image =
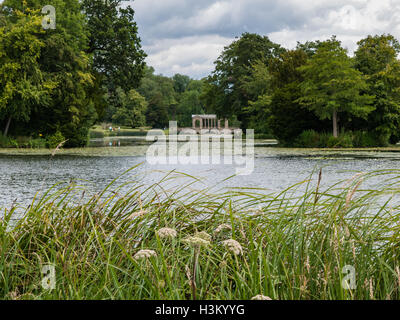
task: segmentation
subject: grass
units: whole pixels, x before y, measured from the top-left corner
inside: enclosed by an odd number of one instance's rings
[[[90,130],[89,135],[91,139],[101,139],[107,137],[129,136],[146,136],[147,132],[151,129],[147,127],[141,128],[133,128],[125,127],[121,126],[120,130],[112,131],[111,131],[107,128],[110,126],[100,125],[96,125]],[[118,128],[120,126],[118,126],[113,125],[114,128]]]
[[[77,185],[55,186],[22,211],[15,205],[5,212],[0,224],[0,299],[229,299],[250,299],[258,294],[281,300],[292,299],[400,299],[400,244],[399,209],[395,197],[400,190],[400,171],[390,170],[358,175],[343,183],[326,188],[306,180],[278,194],[270,194],[264,190],[244,189],[192,191],[196,179],[189,176],[190,182],[168,192],[164,186],[177,177],[171,173],[158,183],[147,188],[136,182],[120,186],[117,179],[101,192],[88,198],[83,188]],[[56,272],[56,290],[44,290],[41,286],[41,269],[48,263],[54,264]],[[352,290],[343,289],[342,281],[346,274],[342,273],[344,266],[353,266],[356,271],[356,287]],[[177,231],[176,237],[162,238],[158,232],[162,227]],[[374,188],[363,187],[371,179],[380,183]],[[149,258],[136,259],[148,249]]]

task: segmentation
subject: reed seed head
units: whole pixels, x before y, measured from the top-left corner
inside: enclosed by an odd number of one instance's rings
[[[201,247],[205,247],[209,245],[210,245],[210,241],[204,239],[197,236],[191,236],[186,238],[182,241],[190,245],[195,246]]]
[[[231,225],[227,224],[222,224],[220,225],[215,229],[214,233],[217,234],[218,234],[225,230],[231,231],[232,229]]]
[[[141,210],[137,211],[133,213],[129,216],[129,219],[132,219],[144,216],[145,215],[148,213],[146,210]]]
[[[253,297],[252,296],[251,300],[272,300],[270,297],[262,295],[257,295]]]
[[[140,260],[147,259],[153,257],[157,257],[157,255],[155,251],[151,250],[140,250],[134,255],[134,259],[136,260]]]
[[[231,239],[227,240],[222,243],[226,246],[229,251],[236,255],[241,255],[243,252],[242,245],[241,247],[240,243],[235,240]]]
[[[176,238],[177,234],[177,231],[171,228],[162,228],[157,231],[157,235],[161,238]]]
[[[195,235],[195,237],[197,237],[209,242],[211,242],[212,236],[207,233],[203,231],[201,232],[197,232]]]

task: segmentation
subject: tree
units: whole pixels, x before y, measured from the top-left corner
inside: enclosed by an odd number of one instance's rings
[[[382,35],[380,36],[370,36],[358,42],[358,48],[355,54],[355,65],[357,69],[367,76],[367,82],[369,86],[367,93],[375,96],[373,103],[375,110],[370,113],[367,120],[360,120],[355,123],[360,127],[374,133],[383,145],[390,139],[390,143],[397,143],[400,139],[400,63],[397,58],[400,51],[400,43],[391,35]]]
[[[174,84],[174,91],[180,94],[186,91],[187,88],[191,80],[190,77],[183,75],[179,74],[175,74],[173,78]]]
[[[294,141],[304,130],[311,129],[320,130],[324,123],[317,118],[313,113],[300,105],[296,100],[301,97],[301,93],[300,84],[304,81],[302,73],[297,68],[306,64],[308,59],[307,53],[302,49],[299,49],[282,52],[278,57],[271,59],[268,66],[259,61],[253,65],[252,75],[245,79],[246,90],[255,94],[260,93],[255,101],[249,101],[249,108],[252,115],[251,122],[251,126],[258,132],[270,134],[279,140],[281,145],[291,145]]]
[[[3,135],[7,136],[12,119],[23,122],[28,122],[35,107],[49,105],[49,95],[54,88],[56,83],[46,78],[40,68],[39,61],[44,42],[39,39],[39,35],[43,33],[41,25],[41,18],[37,11],[27,9],[25,13],[18,10],[14,10],[14,23],[5,20],[5,26],[0,28],[0,105],[1,117],[6,117],[6,123]]]
[[[202,104],[200,100],[200,93],[196,90],[188,90],[183,93],[177,108],[177,116],[178,126],[183,127],[192,127],[192,115],[197,114],[204,114],[204,110]]]
[[[305,81],[301,84],[302,92],[302,97],[297,101],[313,111],[321,120],[328,119],[332,119],[333,129],[333,136],[338,137],[339,128],[338,127],[339,119],[338,115],[342,112],[346,112],[352,115],[363,118],[367,117],[375,108],[371,105],[373,97],[362,93],[369,88],[364,78],[360,71],[354,69],[352,59],[347,55],[347,51],[341,47],[341,43],[333,36],[331,39],[321,43],[315,54],[308,60],[307,64],[298,69],[303,73]]]
[[[257,132],[260,133],[270,133],[270,129],[268,127],[267,122],[270,115],[270,108],[272,92],[271,77],[268,67],[265,63],[260,60],[252,64],[252,71],[250,75],[245,77],[242,85],[242,89],[247,92],[253,97],[257,97],[257,99],[253,101],[248,101],[248,107],[245,108],[249,115],[249,126]]]
[[[161,128],[168,126],[169,120],[173,118],[173,110],[177,103],[177,94],[174,89],[174,82],[172,79],[159,75],[154,75],[154,68],[146,68],[144,77],[137,91],[144,97],[148,103],[148,108],[146,114],[147,123],[149,126]]]
[[[14,134],[36,134],[41,133],[49,136],[59,132],[68,140],[66,147],[84,146],[87,142],[89,129],[96,119],[96,111],[94,107],[92,92],[93,82],[90,65],[90,57],[83,51],[87,49],[88,35],[84,16],[81,11],[79,0],[53,0],[51,4],[55,7],[57,14],[57,29],[42,30],[38,37],[43,43],[40,54],[37,60],[41,72],[44,78],[55,84],[46,101],[35,101],[29,123],[23,126],[16,126]],[[22,2],[18,0],[5,0],[4,5],[5,13],[11,24],[15,24],[18,20],[14,13],[17,10],[29,10],[33,9],[39,11],[47,4],[47,0],[31,0]],[[43,15],[39,17],[41,23]]]
[[[145,126],[146,122],[145,113],[147,109],[148,104],[143,96],[140,95],[136,90],[132,89],[127,95],[121,90],[119,90],[119,94],[121,95],[122,107],[118,108],[116,112],[112,118],[116,124],[127,126],[134,128],[141,127]]]
[[[248,101],[257,99],[258,95],[253,96],[243,88],[243,82],[246,76],[250,76],[252,71],[251,66],[257,61],[261,61],[267,65],[272,58],[277,56],[284,51],[279,45],[270,41],[268,37],[255,34],[244,33],[241,38],[233,42],[230,46],[226,47],[215,63],[215,69],[212,74],[207,79],[207,83],[202,98],[208,109],[214,111],[221,117],[228,117],[236,115],[241,122],[243,128],[247,127],[250,116],[245,108],[248,106]]]
[[[140,81],[143,75],[145,64],[144,60],[146,56],[141,47],[141,41],[138,35],[138,28],[134,18],[135,11],[129,6],[122,8],[121,6],[122,0],[83,0],[82,5],[87,21],[87,25],[89,29],[89,45],[86,53],[93,55],[93,67],[97,74],[102,76],[104,83],[109,90],[113,91],[118,87],[123,88],[126,92],[140,85]]]

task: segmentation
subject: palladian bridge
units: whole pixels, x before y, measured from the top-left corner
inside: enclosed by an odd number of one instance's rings
[[[228,119],[226,119],[222,120],[218,119],[217,115],[193,115],[192,118],[192,127],[191,129],[196,131],[198,133],[209,131],[210,133],[218,131],[227,131],[231,132],[231,129],[229,127],[229,123]]]

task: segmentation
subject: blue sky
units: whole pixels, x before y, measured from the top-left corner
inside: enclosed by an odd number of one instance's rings
[[[136,17],[143,46],[148,55],[147,62],[155,68],[157,72],[168,76],[178,73],[186,74],[198,79],[207,75],[213,70],[213,62],[217,59],[224,47],[244,32],[253,32],[269,36],[271,40],[289,48],[295,48],[297,41],[324,40],[335,34],[351,52],[355,49],[359,40],[369,34],[390,33],[400,39],[400,0],[285,0],[279,1],[261,0],[136,0],[127,2],[136,10]]]

